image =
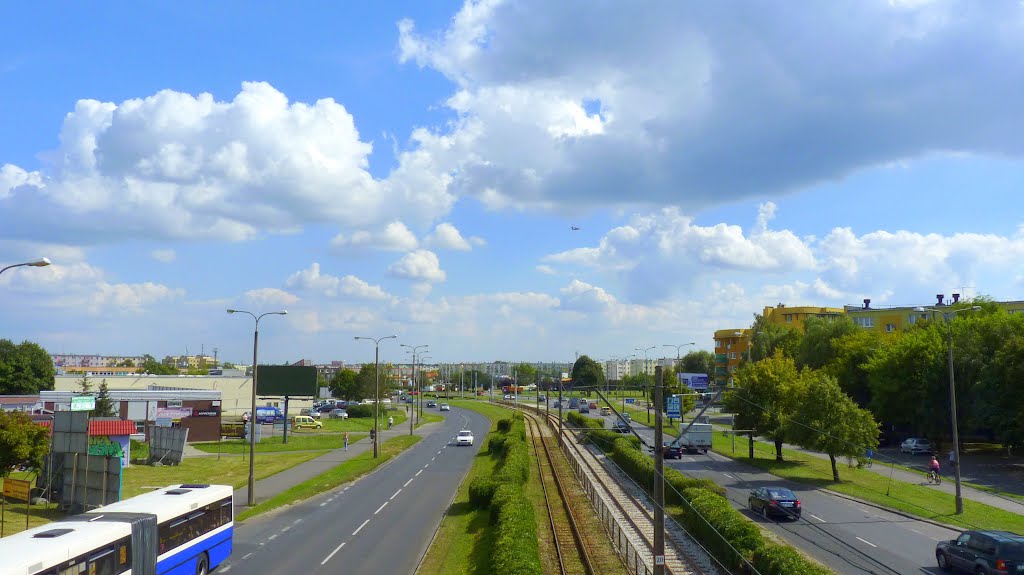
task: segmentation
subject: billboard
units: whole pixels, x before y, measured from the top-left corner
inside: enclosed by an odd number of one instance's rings
[[[267,396],[316,397],[318,389],[318,375],[315,366],[284,366],[260,365],[256,374],[257,395]]]
[[[677,375],[679,382],[694,391],[703,391],[707,389],[708,385],[708,374],[688,373],[678,373]]]

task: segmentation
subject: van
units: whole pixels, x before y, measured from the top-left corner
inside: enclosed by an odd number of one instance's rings
[[[322,427],[322,423],[318,420],[316,420],[307,415],[298,415],[293,418],[293,429],[301,429],[305,428],[314,429],[319,429]]]
[[[579,405],[579,399],[574,397],[570,399],[568,405],[569,410],[570,409],[578,409]]]
[[[272,424],[278,422],[283,422],[285,418],[283,413],[279,408],[270,406],[266,406],[262,407],[258,407],[256,411],[256,424]]]

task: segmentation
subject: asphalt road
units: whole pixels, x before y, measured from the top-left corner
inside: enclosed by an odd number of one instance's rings
[[[217,569],[218,575],[237,571],[246,575],[276,574],[377,573],[412,574],[489,429],[489,419],[475,412],[453,408],[437,431],[377,471],[346,487],[340,487],[278,512],[236,526],[232,558]],[[471,429],[478,443],[470,448],[454,446],[454,437],[459,429]]]
[[[829,494],[809,486],[784,480],[755,468],[713,453],[705,455],[685,455],[679,460],[666,460],[666,464],[691,476],[708,478],[723,486],[733,506],[777,535],[842,575],[901,575],[921,573],[936,574],[940,572],[935,563],[934,552],[936,542],[955,538],[959,532],[910,518]],[[796,520],[767,520],[747,510],[747,499],[751,489],[768,485],[788,487],[797,494],[802,503],[803,516]],[[638,433],[653,445],[653,429],[637,424]],[[610,416],[602,417],[591,412],[590,417],[607,421],[604,427],[610,427]],[[737,452],[746,449],[746,443],[737,442]]]

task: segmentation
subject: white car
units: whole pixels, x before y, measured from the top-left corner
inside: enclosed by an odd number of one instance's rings
[[[912,455],[916,455],[920,453],[926,454],[932,452],[932,447],[927,439],[919,438],[910,438],[901,443],[901,453],[909,453]]]
[[[349,417],[347,411],[340,409],[334,409],[329,412],[329,419],[346,419]]]
[[[457,433],[456,439],[456,446],[463,446],[461,445],[473,446],[474,438],[471,431],[467,430],[462,430]]]
[[[444,403],[440,404],[439,409],[441,411],[450,411],[450,407],[448,403]]]

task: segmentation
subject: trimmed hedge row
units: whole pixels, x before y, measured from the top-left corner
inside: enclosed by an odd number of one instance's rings
[[[491,516],[495,529],[494,545],[491,554],[492,572],[498,575],[542,575],[542,569],[539,553],[534,510],[521,485],[502,483],[495,492],[491,502]]]
[[[685,510],[681,519],[685,527],[720,561],[730,569],[740,568],[745,558],[763,575],[826,575],[832,572],[804,557],[792,547],[765,541],[758,527],[730,505],[725,496],[725,488],[708,479],[693,479],[674,469],[665,467],[666,503],[681,505]],[[600,421],[570,412],[567,418],[574,427],[589,428],[584,433],[633,479],[648,491],[654,476],[654,460],[641,450],[640,444],[635,436],[624,437],[617,433],[603,429]]]
[[[490,505],[499,483],[491,477],[481,476],[472,480],[468,488],[469,501],[472,506],[478,508],[485,508]]]
[[[357,405],[351,405],[346,408],[349,418],[374,418],[374,413],[370,406],[361,404]]]

